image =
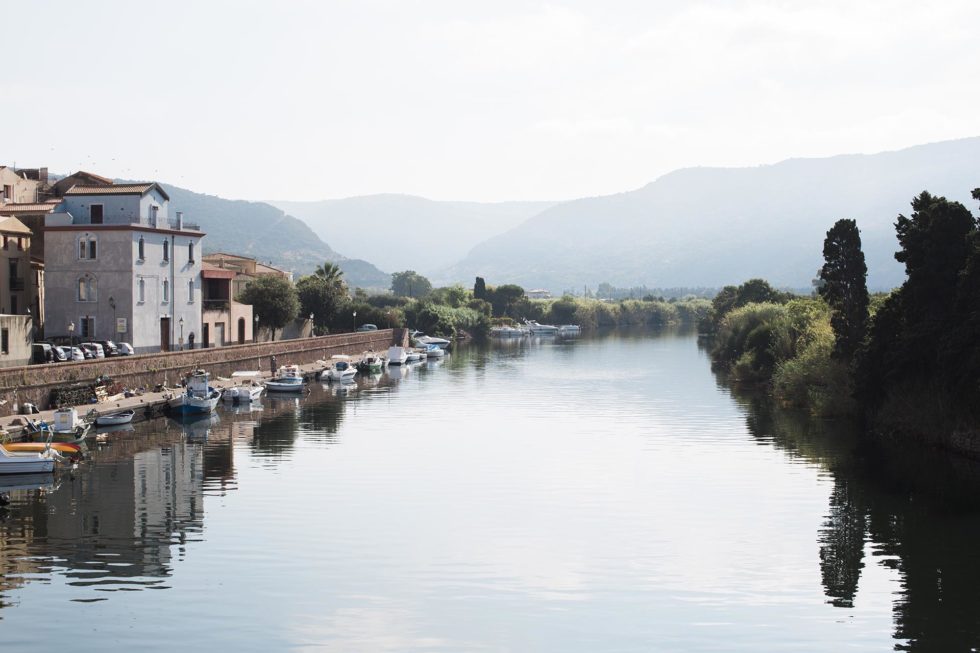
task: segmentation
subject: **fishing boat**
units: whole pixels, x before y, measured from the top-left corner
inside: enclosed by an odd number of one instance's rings
[[[357,373],[357,368],[350,363],[350,357],[345,355],[336,355],[332,357],[333,365],[326,370],[326,375],[329,381],[341,382],[352,381]]]
[[[382,373],[384,366],[384,358],[378,355],[372,353],[364,356],[364,357],[358,364],[359,371],[363,373],[372,375]]]
[[[38,452],[30,451],[10,451],[4,445],[0,445],[0,475],[15,474],[48,473],[53,471],[57,453],[49,446],[45,447],[43,451]],[[51,442],[45,444],[50,446]]]
[[[203,370],[196,370],[190,376],[187,381],[186,391],[172,398],[169,405],[174,410],[185,413],[196,414],[206,414],[214,411],[221,397],[221,391],[211,386],[209,380],[209,374]]]
[[[94,423],[98,426],[116,426],[131,423],[135,415],[135,411],[131,409],[127,410],[97,416]]]
[[[283,392],[302,392],[304,388],[304,379],[302,373],[297,365],[285,365],[280,368],[277,376],[265,383],[265,387],[268,391]]]
[[[406,348],[397,346],[393,346],[388,349],[387,358],[389,366],[394,365],[401,365],[406,362],[407,356]]]
[[[261,395],[265,388],[264,384],[259,380],[262,372],[256,371],[237,371],[232,373],[231,377],[236,381],[235,385],[225,388],[222,394],[223,401],[234,404],[251,403],[259,400]]]

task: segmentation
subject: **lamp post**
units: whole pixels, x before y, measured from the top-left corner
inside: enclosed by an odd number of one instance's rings
[[[116,331],[116,303],[113,297],[109,296],[108,302],[113,312],[113,325],[111,330],[110,335]]]
[[[74,341],[73,336],[75,328],[74,322],[73,321],[69,323],[68,328],[70,336],[70,348],[71,352],[72,360],[74,360]]]
[[[184,319],[182,315],[178,321],[180,329],[179,342],[179,350],[183,351],[183,333]]]
[[[310,312],[309,318],[311,325],[311,337],[315,337],[315,336],[314,314],[314,313]]]
[[[259,315],[255,313],[254,318],[253,342],[258,343]]]
[[[357,327],[356,320],[357,312],[355,311],[353,311],[353,315],[354,331],[356,331]]]

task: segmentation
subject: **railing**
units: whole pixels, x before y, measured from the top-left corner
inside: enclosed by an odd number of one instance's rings
[[[230,306],[229,300],[225,299],[205,299],[203,302],[203,310],[224,311],[229,310]]]
[[[132,216],[128,219],[130,224],[150,227],[155,228],[167,228],[175,230],[185,230],[200,231],[200,225],[184,221],[180,221],[173,219],[166,219],[162,218],[155,220],[140,216]]]
[[[9,289],[12,291],[21,291],[25,290],[25,278],[15,278],[13,277],[9,279]]]

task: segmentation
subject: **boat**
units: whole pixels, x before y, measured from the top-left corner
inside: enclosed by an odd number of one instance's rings
[[[357,373],[357,368],[351,364],[349,356],[343,355],[336,355],[332,357],[333,365],[326,370],[326,375],[328,380],[338,382],[352,381]]]
[[[506,325],[491,327],[490,333],[491,337],[504,338],[519,338],[529,335],[529,331],[525,328],[515,327]]]
[[[211,386],[209,382],[209,374],[203,370],[195,370],[187,380],[186,391],[172,398],[169,405],[173,409],[183,413],[200,414],[206,414],[214,411],[221,397],[221,391]]]
[[[98,426],[114,426],[131,423],[135,415],[135,411],[131,409],[108,414],[100,415],[95,418],[95,424]]]
[[[451,345],[451,341],[446,339],[427,335],[417,330],[411,333],[410,337],[416,342],[418,346],[423,346],[431,344],[434,344],[443,349],[447,348]]]
[[[232,373],[231,377],[237,381],[235,385],[231,386],[225,388],[222,394],[222,400],[233,404],[250,403],[258,401],[265,387],[260,380],[261,372],[257,371],[237,371]]]
[[[405,347],[393,346],[388,349],[387,358],[389,366],[394,365],[401,365],[405,363],[407,359],[407,352]]]
[[[446,351],[442,348],[434,344],[430,344],[425,348],[424,355],[428,358],[441,358],[446,356]]]
[[[304,379],[302,373],[297,365],[285,365],[280,367],[278,375],[265,383],[265,387],[268,391],[283,392],[302,392],[304,388]]]
[[[28,451],[10,451],[4,445],[0,445],[0,474],[18,474],[49,473],[53,471],[57,453],[49,446],[45,446],[44,450],[40,452]],[[50,446],[51,442],[45,444]]]
[[[385,360],[380,356],[372,353],[364,356],[358,364],[359,371],[365,374],[379,374],[383,371]]]
[[[411,349],[406,351],[406,363],[414,363],[422,361],[421,352],[417,349]]]
[[[581,330],[579,325],[569,324],[563,325],[558,325],[558,335],[568,337],[578,336]]]
[[[531,335],[536,335],[540,336],[545,335],[557,335],[559,330],[557,326],[542,324],[532,320],[525,321]]]
[[[44,451],[48,448],[52,449],[65,456],[77,458],[82,457],[81,445],[77,443],[73,443],[53,442],[49,443],[35,442],[3,442],[2,445],[8,452],[32,452],[39,453]]]

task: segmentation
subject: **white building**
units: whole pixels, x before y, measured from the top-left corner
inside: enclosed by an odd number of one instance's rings
[[[204,236],[198,226],[185,223],[180,212],[169,216],[169,197],[157,183],[71,187],[55,210],[45,219],[45,291],[46,335],[72,335],[81,341],[109,339],[130,342],[138,353],[168,351],[199,339],[201,320],[201,240]]]

